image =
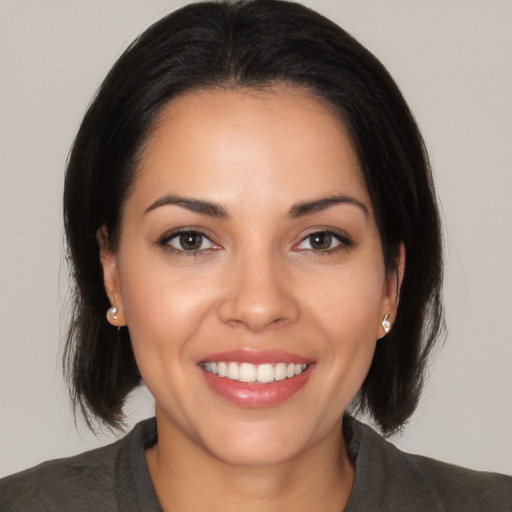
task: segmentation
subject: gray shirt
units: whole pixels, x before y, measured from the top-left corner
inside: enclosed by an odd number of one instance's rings
[[[346,415],[343,431],[349,454],[356,468],[355,482],[345,512],[457,511],[512,512],[512,478],[504,475],[473,471],[420,456],[406,454],[384,439],[369,427]],[[162,512],[151,482],[145,461],[144,450],[157,442],[156,422],[154,418],[140,423],[124,438],[110,445],[69,458],[50,461],[0,480],[0,512],[38,512],[42,511],[63,512],[119,512]]]

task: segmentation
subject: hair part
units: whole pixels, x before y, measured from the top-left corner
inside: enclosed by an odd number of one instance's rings
[[[400,243],[405,245],[406,263],[397,314],[392,331],[378,343],[370,370],[351,410],[369,413],[385,435],[392,433],[405,424],[418,404],[428,359],[443,326],[441,294],[442,254],[439,216],[427,153],[420,133],[400,90],[384,67],[373,55],[337,25],[302,5],[278,0],[199,2],[172,12],[149,28],[126,49],[108,74],[85,115],[71,151],[67,167],[64,196],[64,217],[71,273],[74,284],[72,317],[67,335],[64,363],[73,401],[90,422],[94,417],[113,427],[122,427],[125,397],[141,382],[127,328],[118,331],[106,321],[105,312],[111,306],[104,289],[96,232],[105,225],[113,251],[118,241],[122,217],[123,203],[132,185],[142,151],[164,106],[184,93],[213,88],[271,89],[274,84],[286,84],[307,91],[327,105],[346,127],[358,156],[378,225],[387,271],[394,272]]]

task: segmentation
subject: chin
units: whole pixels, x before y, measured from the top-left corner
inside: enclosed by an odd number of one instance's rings
[[[238,428],[224,429],[222,435],[217,435],[210,431],[204,446],[214,457],[229,465],[238,466],[263,466],[276,465],[288,462],[307,450],[314,442],[312,436],[300,430],[287,427],[280,424],[268,425],[265,421],[259,424],[252,422]]]

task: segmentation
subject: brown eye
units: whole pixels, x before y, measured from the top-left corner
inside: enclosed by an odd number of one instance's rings
[[[205,250],[211,249],[215,246],[207,236],[199,232],[191,231],[187,231],[174,234],[161,242],[161,246],[169,246],[175,250],[183,252],[188,252],[193,253]]]
[[[298,250],[309,251],[320,253],[330,253],[338,249],[342,249],[350,246],[352,244],[349,240],[342,236],[328,231],[319,231],[310,234],[303,239],[297,247]]]
[[[201,248],[203,240],[203,236],[196,233],[185,233],[180,235],[179,239],[179,243],[182,249],[188,251],[195,251]]]
[[[310,241],[311,248],[314,250],[327,250],[331,248],[333,238],[330,233],[315,233],[309,237]]]

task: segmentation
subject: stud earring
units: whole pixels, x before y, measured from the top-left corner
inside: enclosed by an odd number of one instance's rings
[[[112,318],[112,319],[116,320],[118,319],[117,314],[118,310],[117,307],[113,306],[109,309],[109,313]]]
[[[390,314],[386,314],[384,318],[381,323],[382,327],[386,334],[389,333],[389,332],[391,328],[391,324],[389,320],[388,321],[389,315]]]

